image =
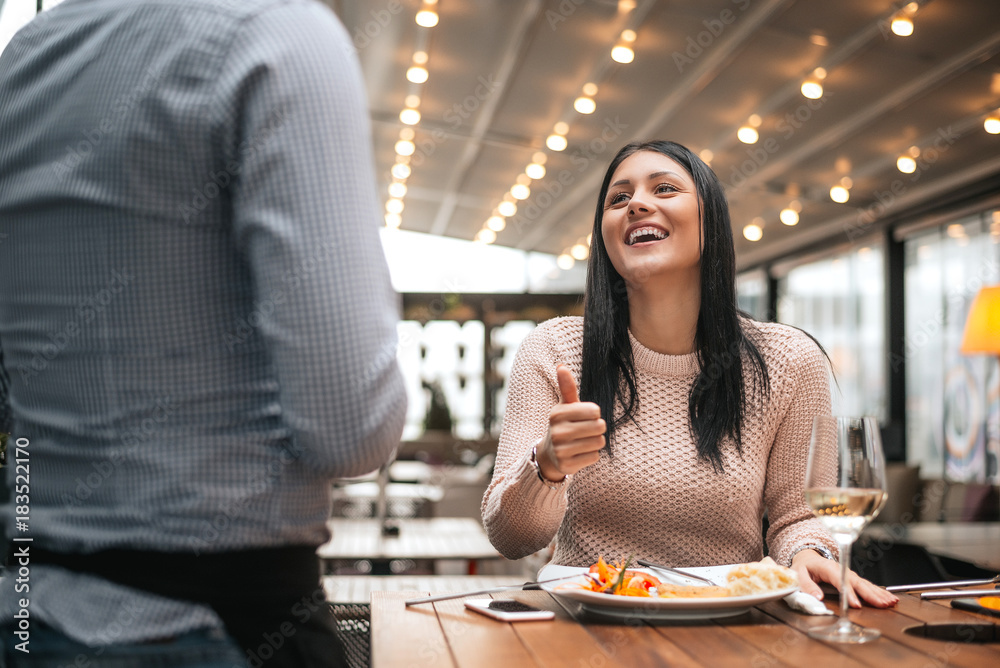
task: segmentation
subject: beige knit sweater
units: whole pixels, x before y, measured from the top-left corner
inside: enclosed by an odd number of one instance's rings
[[[766,402],[754,401],[744,422],[742,458],[730,441],[723,445],[724,473],[715,473],[709,463],[698,459],[689,427],[688,394],[699,369],[696,354],[673,356],[653,352],[631,337],[640,399],[636,424],[626,423],[617,432],[613,459],[603,452],[599,462],[570,476],[555,490],[540,482],[529,460],[531,449],[546,436],[550,410],[559,401],[556,364],[565,364],[580,383],[583,318],[563,316],[540,324],[523,342],[514,361],[494,476],[482,503],[484,524],[491,541],[502,554],[513,560],[546,548],[555,537],[554,564],[588,566],[600,556],[616,560],[632,555],[677,567],[740,563],[763,558],[762,516],[767,509],[769,555],[786,565],[799,547],[820,544],[836,553],[836,544],[813,516],[803,499],[803,484],[813,415],[831,413],[828,362],[816,344],[800,331],[780,324],[752,323],[760,331],[755,340],[768,365],[771,393]]]

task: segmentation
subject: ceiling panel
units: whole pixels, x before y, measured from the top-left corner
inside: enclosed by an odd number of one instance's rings
[[[401,125],[398,116],[407,94],[419,93],[421,113],[401,227],[472,240],[537,150],[547,154],[547,172],[497,237],[496,244],[560,254],[590,232],[600,178],[614,152],[630,139],[668,138],[714,154],[710,164],[728,188],[740,265],[756,264],[824,239],[842,244],[845,224],[871,213],[880,193],[903,179],[907,206],[921,205],[1000,175],[1000,138],[983,131],[983,116],[1000,106],[1000,4],[994,0],[939,0],[920,2],[912,37],[900,37],[888,32],[888,19],[903,3],[880,0],[637,0],[630,2],[567,0],[438,0],[439,25],[425,30],[413,22],[420,3],[414,0],[330,1],[355,39],[366,82],[373,123],[378,181],[385,199]],[[895,156],[915,143],[929,146],[939,129],[958,135],[913,177],[895,169]],[[636,28],[635,61],[625,65],[611,62],[609,54],[624,27]],[[799,93],[801,80],[819,66],[828,68],[823,99],[810,102]],[[421,86],[404,79],[415,50],[423,46],[429,54],[429,81]],[[583,116],[571,104],[588,80],[598,85],[596,113]],[[753,113],[761,116],[758,144],[742,145],[734,133]],[[566,151],[546,150],[545,139],[559,120],[569,123]],[[776,215],[794,197],[802,203],[801,221],[794,228],[781,225]],[[855,180],[848,204],[831,202],[828,188],[845,175]],[[764,239],[755,243],[742,239],[742,226],[758,216],[765,220]]]

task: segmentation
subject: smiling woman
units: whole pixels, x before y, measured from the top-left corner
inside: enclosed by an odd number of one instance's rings
[[[552,319],[526,337],[514,362],[493,481],[483,500],[483,520],[494,546],[511,559],[554,545],[553,564],[587,566],[602,556],[615,560],[633,556],[680,568],[759,561],[765,554],[795,569],[805,592],[822,597],[817,581],[838,582],[840,569],[829,559],[836,547],[805,503],[802,484],[813,416],[830,414],[829,360],[806,333],[784,325],[754,321],[736,307],[734,249],[728,209],[722,186],[713,171],[687,148],[673,142],[657,141],[625,145],[607,168],[597,200],[583,317]],[[862,600],[882,608],[894,604],[897,598],[852,574],[850,582]],[[760,525],[766,511],[770,521],[765,543]]]

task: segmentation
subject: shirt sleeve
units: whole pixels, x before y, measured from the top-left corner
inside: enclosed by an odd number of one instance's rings
[[[566,512],[568,487],[571,483],[569,476],[562,484],[550,486],[540,480],[529,460],[533,448],[544,439],[548,431],[550,411],[559,401],[556,367],[560,360],[550,334],[537,328],[524,339],[515,358],[509,381],[506,407],[493,478],[484,496],[482,508],[485,529],[491,541],[501,554],[510,559],[518,559],[545,548],[555,536]]]
[[[317,3],[287,3],[246,21],[234,40],[221,72],[215,111],[226,171],[234,175],[232,203],[233,236],[248,264],[261,312],[269,313],[260,326],[280,387],[280,410],[306,463],[321,475],[352,476],[371,471],[390,458],[399,441],[405,416],[406,394],[396,358],[398,299],[392,288],[378,232],[380,209],[375,189],[373,159],[365,93],[355,53],[345,29],[328,9]]]
[[[9,389],[10,385],[9,378],[3,363],[3,353],[2,344],[0,344],[0,433],[9,433],[12,429],[12,412],[9,401]]]
[[[797,550],[808,545],[820,545],[829,548],[833,554],[837,553],[836,543],[815,517],[804,499],[805,474],[813,419],[815,415],[830,415],[831,407],[828,360],[818,346],[801,334],[801,343],[784,371],[792,379],[789,385],[790,399],[778,429],[768,462],[764,496],[769,518],[767,537],[770,556],[779,563],[787,565]]]

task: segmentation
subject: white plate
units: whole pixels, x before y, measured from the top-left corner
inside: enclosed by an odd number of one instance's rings
[[[580,573],[579,581],[571,580],[542,585],[543,588],[559,598],[579,604],[585,612],[601,616],[622,619],[687,620],[710,619],[744,614],[753,606],[782,598],[798,590],[797,586],[752,595],[711,598],[643,598],[605,594],[577,588],[576,583],[585,583],[584,574],[590,569],[549,564],[544,567],[537,576],[540,581]],[[689,568],[683,570],[706,577],[721,584],[726,583],[726,575],[733,565]],[[663,582],[698,585],[702,583],[648,568],[635,569],[652,574]]]

